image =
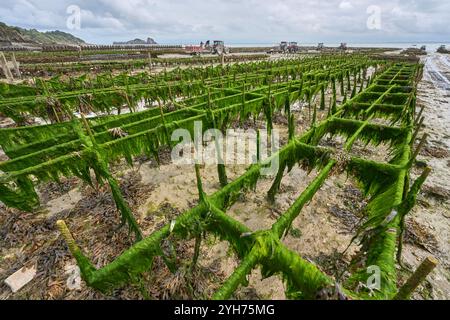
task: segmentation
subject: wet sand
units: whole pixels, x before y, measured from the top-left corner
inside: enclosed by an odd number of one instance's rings
[[[432,54],[421,59],[425,65],[424,76],[418,88],[417,101],[419,107],[425,106],[423,115],[425,116],[424,128],[421,132],[429,135],[425,149],[420,154],[417,160],[422,161],[432,167],[432,172],[426,182],[419,198],[419,202],[408,219],[410,224],[418,223],[425,229],[421,230],[434,236],[436,242],[429,244],[425,243],[421,246],[406,244],[404,252],[404,260],[410,268],[415,269],[426,256],[432,255],[436,257],[440,263],[436,269],[428,278],[428,283],[423,286],[420,294],[416,293],[414,298],[439,299],[450,299],[450,55]],[[417,168],[413,172],[413,177],[419,175],[421,169]],[[422,134],[418,134],[420,139]]]

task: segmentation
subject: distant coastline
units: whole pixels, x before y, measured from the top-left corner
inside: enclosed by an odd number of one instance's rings
[[[420,48],[423,44],[426,46],[428,51],[432,51],[434,52],[442,45],[450,46],[450,42],[445,43],[439,42],[397,42],[375,43],[353,43],[349,42],[348,45],[349,47],[376,48],[396,48],[403,49],[410,48],[416,46]],[[232,47],[266,47],[275,46],[279,44],[273,43],[256,43],[252,44],[248,43],[232,43],[228,44],[226,43],[227,46]],[[341,43],[323,43],[327,47],[338,47]],[[317,46],[318,43],[303,43],[299,42],[299,46]]]

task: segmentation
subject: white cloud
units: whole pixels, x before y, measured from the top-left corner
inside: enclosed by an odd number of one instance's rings
[[[81,15],[82,27],[87,28],[103,28],[108,29],[120,28],[118,29],[124,28],[124,24],[118,19],[113,16],[109,13],[101,14],[103,15],[98,15],[94,14],[91,10],[85,10],[81,9]]]
[[[351,2],[347,1],[343,1],[339,4],[339,8],[343,10],[349,10],[353,9],[353,6]]]
[[[289,40],[303,42],[335,42],[419,41],[428,40],[447,41],[450,33],[450,0],[430,0],[426,1],[410,0],[329,0],[325,1],[309,0],[124,0],[0,0],[0,17],[3,22],[13,25],[44,30],[58,29],[66,32],[66,8],[70,5],[77,5],[82,9],[81,30],[72,31],[78,36],[90,42],[107,43],[139,37],[144,38],[150,36],[163,43],[186,42],[198,42],[214,38],[232,42],[268,43]],[[381,8],[382,30],[374,31],[367,28],[367,8],[375,3]]]

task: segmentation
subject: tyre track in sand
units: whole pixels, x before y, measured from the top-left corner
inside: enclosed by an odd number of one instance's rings
[[[439,54],[433,54],[421,59],[425,66],[423,80],[419,83],[417,96],[418,108],[425,106],[424,113],[425,119],[424,126],[416,142],[416,147],[423,133],[427,133],[429,137],[425,148],[432,150],[441,150],[440,154],[421,154],[417,159],[432,167],[432,172],[426,182],[425,187],[419,198],[419,205],[414,208],[408,219],[417,222],[424,227],[427,232],[436,238],[437,248],[431,252],[407,243],[402,257],[408,266],[414,271],[427,256],[433,255],[439,260],[439,264],[435,271],[428,277],[428,283],[419,295],[415,295],[415,299],[450,299],[450,193],[450,71],[450,61],[448,56]],[[412,178],[416,177],[424,169],[416,168]]]

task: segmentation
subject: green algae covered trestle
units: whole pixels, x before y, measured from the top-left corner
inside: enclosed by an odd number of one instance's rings
[[[297,100],[309,100],[316,95],[323,96],[322,89],[330,87],[336,96],[336,81],[341,82],[342,89],[353,96],[338,107],[334,100],[329,106],[329,116],[321,122],[313,121],[310,129],[300,136],[291,135],[287,144],[269,158],[251,166],[242,176],[226,184],[213,195],[204,195],[200,176],[198,182],[200,198],[197,206],[181,215],[171,224],[142,239],[139,228],[126,204],[119,194],[114,197],[124,220],[135,233],[137,242],[113,261],[97,270],[78,246],[62,220],[58,225],[79,265],[82,276],[88,285],[103,292],[137,281],[143,273],[150,270],[154,257],[164,255],[160,243],[171,234],[182,239],[195,239],[199,233],[195,226],[202,225],[205,231],[229,242],[242,262],[211,299],[229,299],[239,285],[245,285],[249,273],[259,266],[264,277],[277,274],[285,280],[287,297],[295,299],[315,299],[322,290],[334,290],[336,297],[346,297],[354,299],[392,299],[397,294],[396,253],[403,228],[404,217],[411,209],[429,169],[410,187],[409,174],[413,160],[412,142],[414,129],[416,86],[421,73],[422,65],[374,60],[358,56],[351,59],[344,56],[323,60],[289,61],[275,72],[266,64],[264,68],[256,65],[243,76],[234,74],[212,77],[203,82],[197,96],[193,95],[178,100],[176,111],[150,109],[130,114],[95,118],[81,123],[75,120],[47,126],[48,132],[39,127],[18,129],[19,136],[14,143],[3,143],[11,160],[0,163],[0,169],[5,173],[0,177],[1,201],[10,206],[30,210],[37,206],[39,200],[34,191],[34,184],[73,175],[90,181],[89,169],[93,168],[97,176],[109,182],[114,193],[115,180],[109,172],[106,162],[125,157],[131,164],[132,157],[144,153],[155,154],[160,145],[170,145],[166,135],[178,127],[192,130],[193,121],[203,121],[205,128],[229,126],[231,121],[264,115],[270,128],[273,113],[283,107],[288,109]],[[357,231],[357,237],[363,248],[358,266],[349,279],[341,284],[283,245],[282,239],[304,207],[314,196],[329,176],[343,170],[354,177],[370,200],[364,212],[365,220]],[[285,169],[289,171],[297,164],[318,170],[317,175],[285,213],[267,230],[254,232],[225,213],[235,198],[231,195],[254,189],[260,177],[261,169],[268,166],[274,157],[279,158],[280,170],[269,197],[275,197]],[[355,140],[376,146],[382,143],[389,145],[391,158],[388,162],[378,162],[350,155]],[[373,293],[366,289],[355,290],[370,277],[366,269],[371,266],[378,266],[381,273],[381,288]],[[319,147],[320,140],[327,134],[342,136],[348,140],[343,149]],[[362,74],[359,93],[347,79],[348,73],[356,77]],[[119,137],[112,136],[110,130],[119,126],[127,135]],[[368,67],[374,67],[377,71],[371,78],[365,78]],[[31,132],[37,132],[38,139],[31,138]],[[383,119],[386,124],[381,124],[373,119]],[[11,130],[0,135],[12,135]]]

